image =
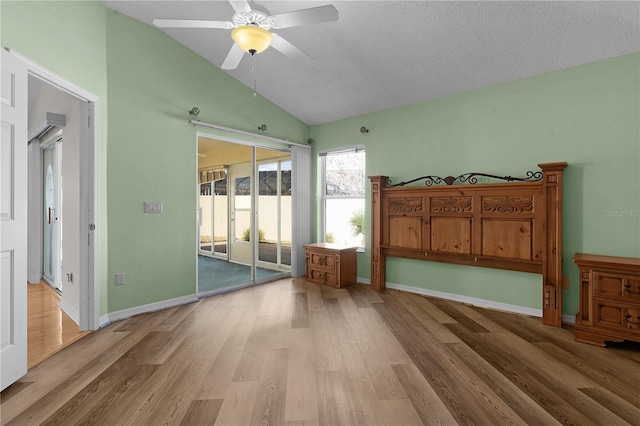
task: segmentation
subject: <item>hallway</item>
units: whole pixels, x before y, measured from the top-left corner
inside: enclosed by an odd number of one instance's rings
[[[27,366],[30,368],[91,332],[89,331],[80,332],[78,326],[58,305],[60,296],[43,281],[38,284],[28,284],[28,345],[27,349],[28,355]]]

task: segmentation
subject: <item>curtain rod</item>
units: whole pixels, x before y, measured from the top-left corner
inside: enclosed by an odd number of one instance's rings
[[[190,120],[189,123],[193,125],[198,126],[216,129],[233,133],[262,139],[270,141],[284,144],[292,146],[298,146],[303,147],[310,148],[310,146],[296,142],[275,138],[258,134],[240,130],[226,127],[214,124],[204,122],[197,120]]]

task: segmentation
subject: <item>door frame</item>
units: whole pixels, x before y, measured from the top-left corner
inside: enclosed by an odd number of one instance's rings
[[[217,235],[215,231],[217,218],[215,213],[216,207],[215,183],[221,180],[227,180],[227,197],[229,197],[228,180],[228,168],[225,168],[226,179],[220,179],[209,182],[211,186],[211,192],[210,196],[211,210],[209,219],[211,228],[211,252],[204,251],[200,249],[201,239],[201,226],[198,226],[198,239],[199,243],[198,248],[198,255],[229,261],[229,246],[230,245],[228,236],[229,234],[229,222],[227,219],[226,230],[227,240],[225,244],[225,253],[215,252],[215,239]],[[202,199],[202,194],[198,198],[198,223],[201,225],[205,219],[201,203]],[[206,183],[199,183],[200,187]],[[229,209],[227,203],[227,212]]]
[[[284,145],[272,144],[259,141],[252,141],[227,135],[231,131],[240,133],[243,131],[237,131],[233,129],[221,130],[221,132],[212,129],[208,131],[196,131],[193,156],[195,160],[195,166],[194,170],[196,194],[198,198],[200,193],[200,185],[198,177],[198,150],[200,137],[215,139],[226,142],[253,147],[252,158],[253,176],[257,174],[256,148],[262,148],[289,153],[293,161],[293,156],[291,145]],[[214,291],[204,292],[204,296],[230,291],[263,283],[269,281],[268,277],[257,279],[256,274],[256,259],[258,247],[257,237],[258,233],[257,226],[258,210],[254,204],[255,196],[251,200],[253,213],[252,218],[251,235],[253,264],[251,270],[251,282]],[[199,197],[196,206],[195,223],[197,228],[195,237],[196,259],[198,255],[200,243],[199,231],[200,221]],[[230,208],[233,189],[230,171],[227,167],[227,189],[229,208]],[[236,239],[229,224],[227,254],[227,260],[231,260],[231,238]],[[198,289],[199,280],[198,261],[195,265],[195,273],[196,279],[194,283],[196,294],[202,294]],[[257,180],[252,178],[252,194],[257,194]],[[292,265],[298,254],[292,250]],[[290,275],[294,272],[283,271],[282,276]],[[300,258],[298,262],[304,263],[304,259]],[[310,224],[310,214],[306,221]],[[294,233],[294,227],[292,223],[292,233]],[[304,243],[309,242],[305,237]]]
[[[27,75],[32,76],[64,92],[81,101],[81,123],[80,136],[81,142],[79,156],[80,196],[79,235],[87,235],[87,250],[79,250],[80,255],[78,277],[80,299],[79,308],[79,330],[97,330],[100,326],[100,269],[99,232],[94,232],[99,229],[99,151],[100,129],[99,125],[100,109],[100,98],[92,93],[11,49],[7,49],[9,53],[25,64],[27,68]],[[84,241],[82,236],[79,241]]]
[[[222,180],[226,181],[227,204],[226,213],[227,218],[226,225],[226,234],[225,253],[219,253],[215,251],[215,238],[216,234],[215,230],[217,218],[215,213],[216,205],[215,185],[219,180],[215,180],[211,182],[212,187],[211,200],[212,210],[211,212],[212,216],[211,220],[212,234],[212,257],[228,261],[230,253],[230,242],[229,238],[230,232],[230,226],[228,218],[229,210],[229,191],[230,193],[229,184],[229,171],[227,166],[224,169],[226,177]]]

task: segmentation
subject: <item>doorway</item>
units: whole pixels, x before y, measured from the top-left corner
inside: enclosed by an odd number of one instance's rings
[[[79,330],[86,330],[88,326],[80,327],[81,322],[88,322],[82,311],[81,292],[88,293],[82,278],[82,253],[85,249],[86,239],[80,236],[77,228],[82,209],[81,170],[80,155],[86,140],[86,130],[83,125],[83,111],[87,111],[87,102],[77,98],[46,81],[30,75],[28,79],[29,164],[28,171],[30,183],[28,193],[29,214],[35,216],[29,220],[28,257],[28,311],[27,320],[28,340],[27,353],[29,366],[51,355],[82,334]],[[49,293],[41,287],[49,287]]]
[[[205,296],[289,276],[291,272],[291,203],[282,201],[291,196],[290,183],[290,153],[285,150],[260,147],[205,137],[198,137],[198,215],[199,219],[198,234],[198,295]],[[284,181],[284,189],[278,187]],[[281,177],[284,168],[285,179]]]
[[[228,199],[227,178],[228,170],[222,169],[213,177],[211,181],[199,184],[200,188],[199,205],[199,255],[209,256],[227,260],[228,256]]]
[[[42,185],[43,201],[42,222],[42,279],[58,293],[62,293],[62,230],[62,186],[61,162],[62,148],[62,138],[59,130],[53,137],[41,142],[42,152],[42,174],[43,178]]]
[[[63,94],[71,101],[69,111],[73,111],[75,119],[67,121],[65,128],[76,134],[77,145],[71,144],[73,155],[63,157],[76,167],[63,167],[68,173],[66,183],[77,188],[72,193],[78,198],[74,208],[64,215],[68,222],[75,224],[76,236],[68,241],[75,240],[77,260],[72,269],[57,275],[65,278],[65,295],[69,297],[77,296],[77,309],[64,308],[76,315],[73,319],[82,330],[93,330],[99,327],[98,252],[97,235],[93,232],[96,228],[97,197],[98,135],[96,118],[99,105],[99,98],[6,47],[2,52],[2,76],[11,76],[2,83],[3,128],[3,181],[11,184],[2,185],[2,205],[11,209],[2,224],[14,231],[9,239],[3,232],[3,254],[3,271],[12,271],[1,275],[2,303],[12,308],[0,310],[2,314],[0,388],[4,389],[26,372],[27,358],[27,290],[28,282],[40,283],[43,273],[43,154],[39,143],[27,143],[44,135],[47,129],[48,109],[55,110],[65,106],[52,98],[45,100],[44,95],[54,93]],[[72,139],[65,136],[65,146]],[[58,305],[63,308],[64,300]]]

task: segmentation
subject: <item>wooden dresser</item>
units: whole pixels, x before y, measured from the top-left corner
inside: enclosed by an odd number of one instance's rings
[[[577,253],[574,258],[574,262],[580,267],[580,309],[576,318],[575,337],[577,341],[605,347],[607,341],[618,342],[625,340],[640,342],[640,259],[633,258],[606,256]]]
[[[348,285],[356,283],[356,253],[357,247],[346,246],[328,243],[316,243],[312,244],[304,245],[306,252],[306,279],[309,281],[324,284],[337,288],[342,288]]]

